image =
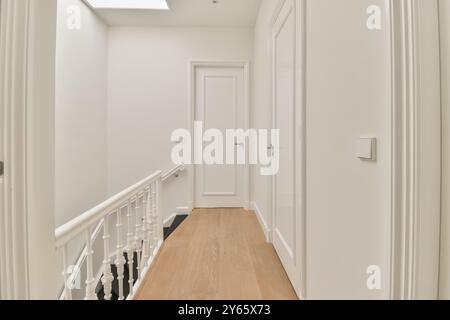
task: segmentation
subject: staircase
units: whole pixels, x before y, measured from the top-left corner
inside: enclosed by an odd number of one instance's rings
[[[60,227],[55,230],[55,237],[56,249],[62,263],[62,270],[63,288],[59,299],[72,300],[74,295],[79,298],[79,289],[85,291],[84,300],[133,300],[161,247],[163,242],[184,220],[188,216],[177,216],[169,228],[163,229],[161,204],[162,200],[162,183],[180,175],[185,169],[185,165],[179,165],[164,174],[158,171]],[[74,257],[79,258],[73,266]],[[80,243],[85,245],[80,249]],[[82,276],[79,272],[84,269]],[[80,287],[73,286],[78,283]],[[77,293],[73,294],[76,289]]]
[[[161,209],[162,173],[159,171],[146,178],[55,230],[56,247],[62,258],[64,287],[61,299],[72,300],[74,276],[78,276],[70,262],[74,254],[73,249],[79,244],[80,238],[85,240],[85,245],[77,266],[76,270],[81,270],[81,266],[85,267],[85,274],[78,278],[81,285],[85,285],[85,300],[118,300],[133,299],[135,293],[140,287],[163,242],[163,231]],[[100,274],[100,284],[97,280],[96,275]]]

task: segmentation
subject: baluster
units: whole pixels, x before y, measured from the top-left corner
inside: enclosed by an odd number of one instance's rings
[[[155,195],[156,201],[155,217],[156,231],[156,236],[158,243],[162,240],[163,240],[163,236],[162,215],[162,207],[161,209],[162,203],[162,182],[160,177],[155,183],[156,191]]]
[[[129,199],[127,206],[127,225],[128,229],[127,236],[127,253],[128,257],[129,277],[129,289],[130,295],[134,295],[134,272],[133,267],[134,259],[133,240],[134,236],[133,231],[133,223],[132,219],[133,215],[131,204],[131,202]]]
[[[135,215],[135,220],[136,226],[135,224],[136,229],[135,234],[135,246],[137,254],[137,263],[138,279],[142,278],[141,277],[140,268],[141,263],[142,243],[140,235],[141,229],[142,228],[140,215],[139,213],[140,209],[139,204],[139,195],[136,195],[135,206],[135,211],[134,209]]]
[[[151,231],[152,251],[152,256],[154,255],[156,248],[158,244],[157,238],[157,234],[156,205],[157,204],[156,199],[156,187],[154,183],[152,183],[151,188],[151,197],[150,218],[151,223],[150,225]]]
[[[146,216],[147,228],[148,248],[148,258],[146,262],[147,266],[149,262],[149,260],[152,256],[152,245],[153,247],[152,240],[151,220],[151,210],[152,202],[151,195],[152,195],[151,191],[151,187],[149,185],[148,189],[147,198],[146,208],[145,206],[146,211],[145,212]]]
[[[104,255],[103,266],[104,270],[103,273],[102,282],[104,289],[104,295],[105,293],[104,300],[111,300],[112,296],[112,283],[114,279],[111,268],[110,254],[110,240],[109,219],[109,215],[105,217],[103,225]]]
[[[152,233],[152,227],[151,222],[152,222],[151,218],[152,198],[152,193],[151,186],[149,186],[148,191],[148,199],[146,207],[146,217],[147,227],[148,247],[148,254],[149,260],[152,256],[152,246],[153,248],[152,238],[153,234]],[[148,264],[148,259],[146,263]]]
[[[147,212],[146,208],[147,204],[147,200],[148,194],[146,189],[144,189],[142,204],[142,224],[143,246],[143,251],[141,263],[141,271],[144,270],[144,269],[148,262],[149,256],[149,252],[148,254],[149,248],[149,241],[147,229],[148,229],[147,220],[148,222],[147,216]]]
[[[87,266],[86,295],[85,299],[88,300],[96,300],[97,298],[95,291],[95,280],[93,270],[93,256],[94,252],[93,252],[91,235],[91,231],[88,227],[88,229],[86,232],[86,260]]]
[[[123,281],[124,279],[124,266],[126,262],[124,255],[124,247],[122,243],[123,241],[122,226],[121,207],[117,211],[117,222],[116,226],[117,230],[117,249],[116,258],[115,262],[118,276],[117,275],[119,290],[119,300],[124,300],[124,289],[123,291],[124,285]]]
[[[68,263],[68,258],[67,245],[64,245],[62,249],[63,261],[63,274],[62,272],[64,279],[64,299],[67,300],[72,300],[72,288],[69,283],[69,276],[70,274],[68,268],[69,268]]]

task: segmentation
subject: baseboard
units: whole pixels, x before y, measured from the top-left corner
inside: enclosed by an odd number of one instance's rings
[[[166,227],[170,227],[170,226],[177,215],[177,213],[173,213],[172,215],[163,221],[163,225],[166,229]]]
[[[190,214],[192,210],[188,207],[177,207],[176,210],[177,214],[189,215]]]
[[[193,211],[194,207],[194,201],[189,201],[188,206],[188,212],[189,212]]]
[[[261,211],[256,203],[257,202],[251,202],[251,211],[252,209],[255,213],[263,232],[265,236],[267,242],[270,242],[270,229],[267,224],[263,216]]]

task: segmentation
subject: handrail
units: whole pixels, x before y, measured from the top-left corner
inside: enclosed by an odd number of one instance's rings
[[[97,222],[104,218],[111,213],[111,210],[118,209],[116,208],[126,202],[129,198],[131,196],[142,191],[148,184],[161,178],[162,172],[160,171],[155,172],[155,173],[121,192],[95,207],[75,218],[62,226],[58,227],[55,231],[56,245],[57,248],[61,248],[74,238]]]
[[[182,164],[175,167],[163,174],[161,178],[162,182],[164,182],[173,176],[176,176],[179,172],[183,172],[186,168],[187,167],[183,164]]]

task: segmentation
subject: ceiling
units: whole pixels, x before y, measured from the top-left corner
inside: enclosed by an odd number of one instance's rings
[[[156,26],[205,26],[238,27],[249,27],[254,26],[258,13],[261,2],[261,0],[216,0],[219,2],[214,5],[213,0],[168,0],[171,10],[167,11],[153,10],[134,10],[112,9],[96,9],[95,11],[104,21],[107,25],[133,25]]]

